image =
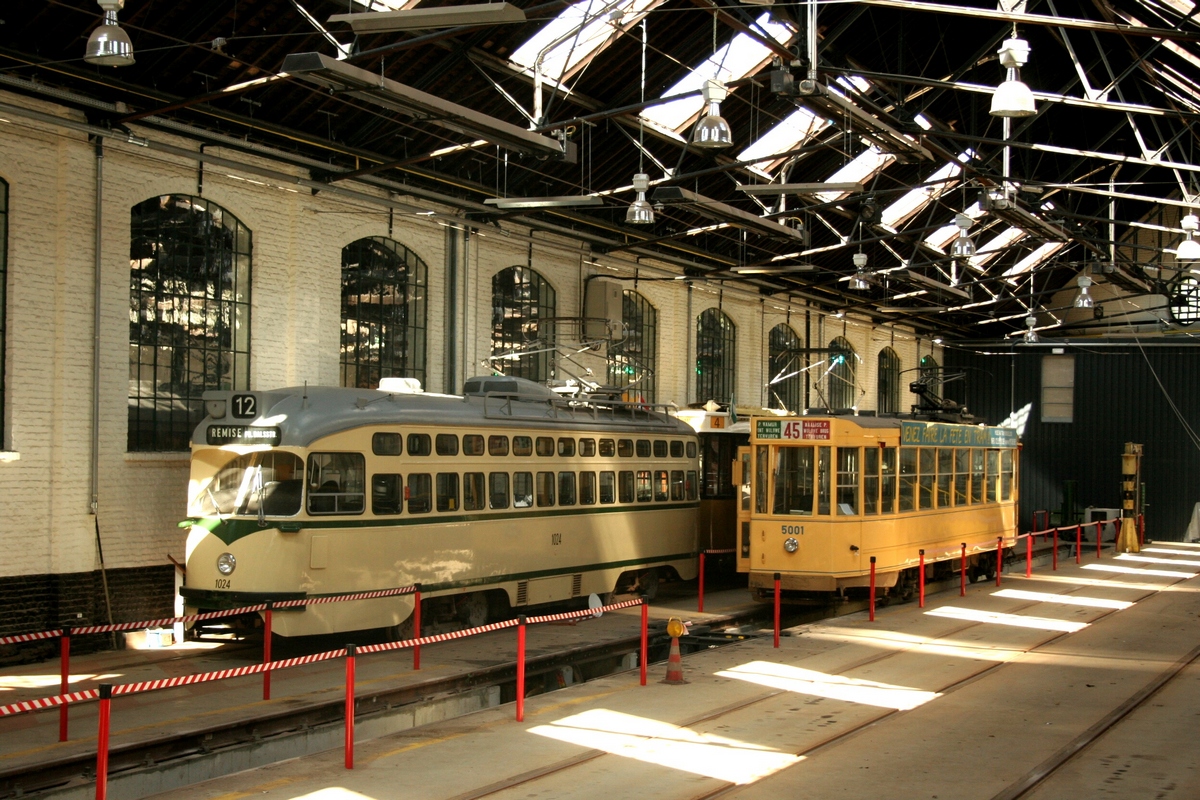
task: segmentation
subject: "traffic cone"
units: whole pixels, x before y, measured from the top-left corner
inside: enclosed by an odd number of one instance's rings
[[[672,685],[681,685],[689,682],[684,679],[683,675],[679,641],[677,637],[672,637],[671,641],[666,678],[661,683]]]

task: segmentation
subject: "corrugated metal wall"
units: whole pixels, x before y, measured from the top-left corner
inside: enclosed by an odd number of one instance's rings
[[[1127,441],[1145,444],[1141,478],[1146,487],[1146,532],[1155,539],[1181,540],[1190,521],[1194,504],[1200,500],[1200,451],[1186,432],[1171,403],[1191,426],[1200,430],[1200,349],[1129,345],[1064,348],[1075,360],[1074,423],[1045,423],[1041,421],[1041,359],[1053,352],[1047,346],[1017,348],[1013,355],[985,355],[947,347],[945,360],[947,368],[969,368],[964,382],[946,385],[946,395],[966,404],[979,421],[995,424],[1029,404],[1029,419],[1023,435],[1020,512],[1021,530],[1028,530],[1034,509],[1058,510],[1062,506],[1064,480],[1077,480],[1077,507],[1120,507],[1120,456]]]

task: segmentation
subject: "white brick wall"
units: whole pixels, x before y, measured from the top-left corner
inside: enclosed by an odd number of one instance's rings
[[[0,176],[9,183],[7,410],[10,448],[20,459],[0,462],[0,576],[85,571],[98,567],[89,490],[91,415],[95,153],[83,134],[18,118],[0,124]],[[287,185],[208,163],[203,170],[203,196],[239,218],[253,235],[252,349],[251,378],[253,388],[338,383],[341,248],[360,237],[388,235],[388,209],[357,199]],[[183,534],[175,523],[186,514],[187,455],[126,453],[130,208],[148,198],[174,193],[198,194],[197,161],[109,139],[105,142],[101,268],[99,518],[107,567],[165,565],[168,554],[183,559]],[[440,391],[446,378],[445,345],[451,335],[459,345],[460,378],[482,373],[491,348],[491,279],[500,269],[529,263],[554,286],[559,316],[580,316],[584,279],[597,270],[585,245],[505,223],[505,232],[491,228],[469,237],[466,273],[459,288],[462,331],[446,315],[446,227],[434,219],[396,211],[391,235],[428,264],[426,387]],[[683,281],[654,281],[668,274],[647,264],[636,287],[658,310],[657,400],[682,405],[695,399],[695,317],[718,302],[717,287],[698,284],[689,291]],[[785,318],[782,301],[726,289],[720,304],[737,326],[737,402],[751,406],[764,403],[765,334]],[[876,356],[892,339],[892,331],[850,319],[845,333],[863,359],[858,376],[865,410],[874,408]],[[301,177],[304,173],[279,163],[233,151],[208,148],[207,153]],[[842,323],[812,310],[812,345],[819,346],[841,332]],[[50,104],[0,91],[3,101],[80,121],[83,117]],[[898,330],[894,346],[905,370],[916,366],[917,348],[912,334]],[[155,131],[142,131],[149,138],[193,151],[199,144]],[[579,357],[600,381],[606,376],[602,355]],[[803,340],[805,307],[792,303],[792,326]],[[633,268],[620,266],[603,274],[632,279]]]

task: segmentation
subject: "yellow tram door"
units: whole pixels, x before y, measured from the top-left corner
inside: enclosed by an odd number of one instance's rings
[[[750,570],[750,528],[753,491],[752,486],[753,469],[751,468],[752,448],[748,446],[738,448],[733,471],[733,481],[738,490],[736,499],[737,507],[736,517],[737,533],[735,541],[737,572],[747,574]]]

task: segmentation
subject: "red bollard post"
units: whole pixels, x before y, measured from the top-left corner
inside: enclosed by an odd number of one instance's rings
[[[70,631],[69,627],[63,627],[60,638],[60,694],[66,695],[69,691],[69,667],[70,645]],[[64,702],[60,707],[59,714],[59,741],[64,742],[68,740],[68,704]]]
[[[1097,559],[1101,558],[1102,552],[1102,545],[1103,521],[1097,521],[1097,530],[1096,555]]]
[[[1081,546],[1082,542],[1081,533],[1082,528],[1081,524],[1077,524],[1076,529],[1076,546],[1075,550],[1076,554],[1076,563],[1079,564],[1081,560]]]
[[[355,645],[349,643],[346,647],[346,686],[345,709],[345,733],[344,737],[345,757],[345,769],[353,769],[354,753],[355,699]]]
[[[640,685],[645,686],[647,682],[648,637],[648,604],[643,600],[641,608],[641,627],[640,650]]]
[[[1137,518],[1139,549],[1144,547],[1144,514],[1139,514]]]
[[[1055,526],[1053,534],[1052,568],[1053,572],[1057,570],[1058,556],[1058,533],[1059,529]]]
[[[416,640],[421,638],[421,598],[420,583],[415,585],[413,617],[413,636]],[[420,670],[420,645],[418,644],[413,647],[413,671]]]
[[[919,608],[925,608],[925,552],[922,548],[919,552],[920,559],[919,570]]]
[[[961,543],[961,550],[960,584],[960,596],[966,597],[967,554],[966,556],[966,543]]]
[[[1030,578],[1032,574],[1032,533],[1026,534],[1026,568],[1025,577]]]
[[[778,649],[780,640],[781,593],[781,573],[774,573],[774,648]]]
[[[1003,537],[997,537],[997,544],[996,569],[996,585],[1001,586],[1003,549]]]
[[[698,613],[704,611],[704,598],[705,570],[706,556],[704,551],[701,551],[699,555],[698,595]]]
[[[268,601],[266,604],[264,623],[263,663],[268,665],[271,661],[273,601]],[[263,672],[263,700],[271,700],[271,671],[268,669]]]
[[[869,621],[875,621],[875,602],[876,580],[876,556],[870,556],[870,577],[869,600]]]
[[[526,637],[526,619],[523,614],[518,620],[517,668],[516,685],[516,721],[523,722],[524,716],[525,672]]]
[[[112,684],[99,684],[99,722],[97,744],[96,773],[96,789],[95,796],[96,800],[107,800],[107,782],[109,747],[109,736],[112,688]]]

